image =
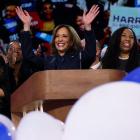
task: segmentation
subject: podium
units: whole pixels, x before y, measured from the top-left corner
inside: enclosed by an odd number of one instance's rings
[[[41,110],[45,110],[44,111],[49,113],[59,119],[63,121],[65,121],[65,119],[69,110],[76,100],[88,91],[93,88],[98,86],[112,81],[116,81],[121,80],[123,76],[124,77],[126,73],[123,71],[118,70],[106,69],[94,70],[91,69],[87,70],[50,70],[37,72],[35,73],[28,79],[12,94],[11,99],[11,106],[12,118],[13,122],[17,125],[21,118],[23,112],[28,112],[37,109],[41,106]]]

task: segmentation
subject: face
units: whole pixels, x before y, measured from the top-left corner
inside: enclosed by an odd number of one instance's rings
[[[44,4],[43,9],[43,11],[47,14],[48,14],[52,13],[53,9],[51,5],[52,4]]]
[[[17,63],[19,61],[21,61],[22,57],[22,53],[20,45],[16,42],[15,41],[14,51],[16,58]]]
[[[15,10],[16,6],[14,5],[10,5],[6,7],[6,17],[8,18],[12,18],[17,16],[15,15],[17,15]]]
[[[125,53],[129,53],[131,50],[133,46],[134,42],[134,37],[133,33],[130,29],[126,29],[122,32],[120,46],[121,52]]]
[[[81,16],[77,16],[76,21],[76,23],[81,30],[85,30],[84,29],[83,17]]]
[[[8,55],[9,55],[15,58],[15,60],[14,58],[16,64],[16,62],[20,62],[22,59],[22,53],[21,48],[18,42],[11,42],[10,45],[11,46],[8,50]],[[10,59],[11,59],[11,58],[10,57]]]
[[[51,5],[52,4],[44,4],[43,8],[44,16],[45,14],[46,18],[51,19],[52,18],[53,8]]]
[[[69,49],[70,45],[70,35],[68,29],[64,27],[63,27],[59,29],[58,29],[56,33],[54,41],[55,43],[56,48],[58,51],[58,52],[60,55],[63,54]]]

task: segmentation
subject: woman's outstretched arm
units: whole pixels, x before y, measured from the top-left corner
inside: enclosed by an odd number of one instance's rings
[[[83,14],[83,19],[85,30],[85,48],[82,52],[82,67],[85,68],[89,68],[89,67],[94,61],[96,57],[96,38],[93,30],[91,26],[91,24],[95,19],[99,13],[99,9],[98,5],[93,5],[89,11],[89,12],[86,13],[85,10]]]
[[[16,12],[21,21],[22,21],[23,25],[23,32],[22,30],[20,38],[21,46],[22,50],[23,58],[24,59],[32,63],[40,69],[42,70],[44,67],[44,59],[41,57],[36,56],[33,52],[33,48],[30,28],[31,24],[31,18],[28,12],[19,7],[17,7],[16,10]]]

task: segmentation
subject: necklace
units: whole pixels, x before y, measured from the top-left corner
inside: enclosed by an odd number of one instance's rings
[[[119,56],[119,59],[123,60],[127,60],[129,57],[130,56],[125,57]]]

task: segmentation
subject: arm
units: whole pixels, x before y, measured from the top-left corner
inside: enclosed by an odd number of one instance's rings
[[[92,64],[95,59],[96,55],[96,38],[94,33],[91,27],[91,24],[94,20],[98,14],[99,12],[99,7],[97,5],[93,5],[87,14],[86,13],[84,10],[83,16],[83,20],[85,28],[85,48],[82,52],[82,64],[83,68],[87,68]]]
[[[40,69],[42,69],[44,66],[44,62],[43,58],[35,56],[32,50],[33,49],[32,46],[32,40],[30,32],[31,18],[28,12],[19,7],[17,7],[16,10],[16,12],[18,16],[23,23],[23,32],[21,34],[20,39],[22,51],[23,57],[24,59],[34,64]]]

